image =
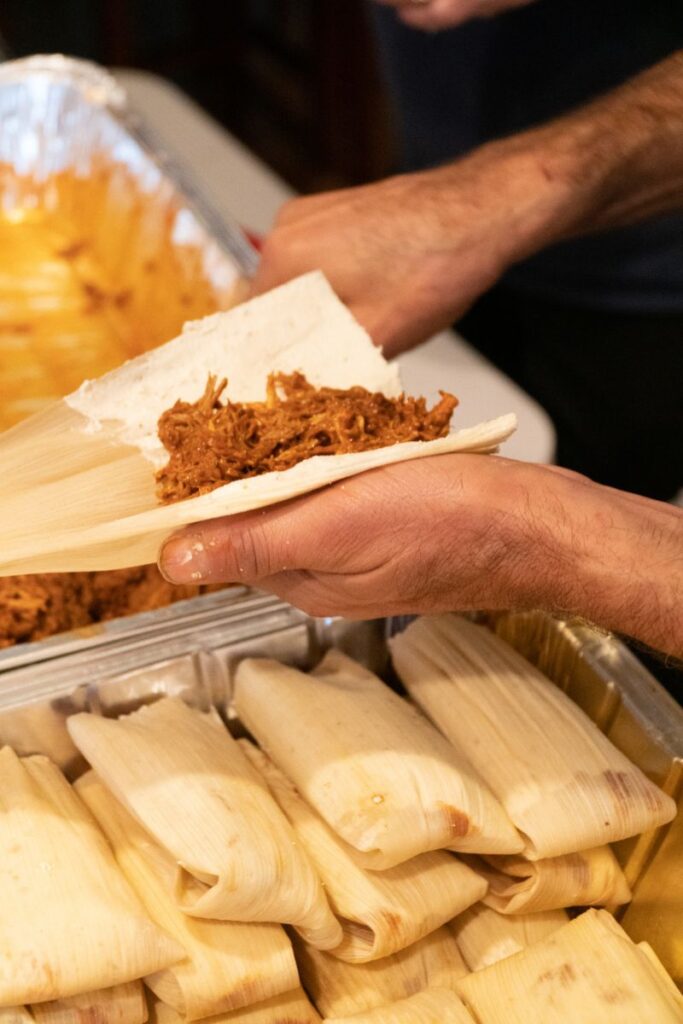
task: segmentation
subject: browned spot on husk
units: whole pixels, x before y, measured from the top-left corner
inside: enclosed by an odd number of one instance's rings
[[[450,805],[444,803],[440,803],[440,808],[447,820],[448,825],[453,837],[461,837],[467,835],[470,825],[469,817],[465,813]]]
[[[548,981],[569,987],[572,982],[576,980],[576,972],[570,963],[564,963],[554,967],[550,968],[539,975],[538,980],[539,983]]]

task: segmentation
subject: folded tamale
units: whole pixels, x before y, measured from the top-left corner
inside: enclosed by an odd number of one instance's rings
[[[294,923],[312,944],[331,949],[341,941],[341,928],[329,908],[321,884],[284,815],[221,721],[190,708],[177,698],[165,698],[115,721],[90,714],[78,714],[67,719],[71,736],[103,782],[177,863],[175,894],[180,909],[193,916],[225,920]]]
[[[268,659],[245,659],[236,669],[234,704],[241,719],[267,753],[329,825],[346,842],[365,856],[364,865],[370,869],[385,870],[427,851],[446,848],[474,852],[519,852],[523,842],[498,803],[470,766],[422,715],[363,667],[337,651],[330,651],[310,675]]]
[[[35,1021],[39,1024],[120,1024],[145,1024],[148,1017],[148,1008],[142,981],[133,981],[106,989],[78,995],[63,999],[34,1004],[31,1008]]]
[[[282,927],[276,924],[211,921],[186,915],[177,907],[173,894],[176,866],[171,856],[156,843],[110,793],[92,771],[76,782],[76,791],[95,817],[111,845],[119,867],[144,904],[151,918],[185,949],[186,959],[146,978],[146,984],[162,1001],[171,1005],[188,1021],[233,1010],[268,999],[297,987],[298,975],[291,945]]]
[[[361,963],[379,959],[410,945],[437,928],[480,899],[486,891],[486,881],[448,852],[438,851],[422,854],[386,871],[369,871],[360,864],[357,852],[337,836],[316,812],[301,797],[294,786],[263,752],[246,740],[239,741],[249,759],[262,776],[311,859],[324,885],[329,902],[343,929],[343,941],[332,951],[335,956],[353,963]]]
[[[5,881],[2,887],[3,912],[0,916],[0,1004],[17,1005],[60,999],[113,986],[160,970],[182,958],[184,950],[149,919],[143,907],[122,875],[105,840],[91,816],[57,768],[42,755],[19,759],[9,747],[0,751],[0,870]]]
[[[474,1020],[464,1005],[455,993],[446,989],[428,989],[397,1002],[350,1017],[341,1017],[327,1018],[327,1024],[475,1024]]]
[[[570,920],[565,910],[557,910],[515,915],[503,915],[481,903],[462,913],[449,924],[449,928],[470,971],[478,971],[518,952],[552,934]]]
[[[532,860],[553,857],[593,848],[652,829],[673,819],[676,803],[659,789],[606,738],[575,703],[494,633],[455,614],[419,618],[389,642],[394,666],[411,696],[490,786],[526,840],[524,855]]]
[[[302,981],[319,1011],[325,1016],[350,1016],[399,1000],[428,988],[446,988],[454,990],[456,981],[468,972],[458,949],[457,942],[447,928],[441,928],[403,950],[380,960],[364,964],[349,964],[328,953],[316,950],[296,938],[294,942],[295,953]]]
[[[319,1024],[320,1018],[301,987],[258,1004],[205,1019],[207,1024],[261,1024]],[[184,1024],[184,1019],[174,1008],[156,1000],[151,1007],[150,1024]]]
[[[461,979],[456,986],[461,997],[480,1024],[587,1024],[680,1024],[683,1019],[683,998],[661,966],[654,967],[651,951],[646,953],[633,943],[609,913],[599,910],[588,910],[544,940],[500,962]]]
[[[611,847],[604,846],[558,857],[532,861],[520,856],[489,856],[468,858],[466,862],[488,882],[488,890],[482,900],[486,905],[504,914],[521,914],[577,906],[596,906],[619,905],[629,902],[632,894]]]

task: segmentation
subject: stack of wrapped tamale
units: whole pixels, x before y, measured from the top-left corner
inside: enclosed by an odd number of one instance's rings
[[[613,747],[568,699],[491,633],[453,615],[417,621],[391,642],[395,667],[414,702],[402,698],[361,665],[333,650],[309,674],[266,659],[246,659],[235,672],[234,709],[254,740],[235,740],[215,712],[203,713],[174,698],[164,698],[116,720],[80,713],[68,719],[70,735],[92,768],[71,786],[45,757],[19,758],[7,747],[0,754],[0,864],[9,894],[0,910],[0,1024],[144,1024],[174,1024],[210,1018],[210,1024],[308,1024],[323,1018],[337,1024],[515,1024],[602,1024],[683,1020],[682,998],[651,950],[632,943],[608,912],[587,911],[571,922],[565,908],[616,905],[630,900],[628,887],[609,843],[671,820],[674,803]]]

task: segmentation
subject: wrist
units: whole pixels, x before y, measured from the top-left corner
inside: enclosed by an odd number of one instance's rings
[[[683,655],[683,618],[680,607],[680,595],[683,591],[683,513],[673,506],[627,494],[572,476],[557,475],[560,479],[554,483],[550,514],[539,525],[540,551],[535,563],[545,560],[546,566],[535,564],[530,557],[526,607],[541,606],[557,612],[579,615],[605,628],[634,637],[656,649],[679,656]]]
[[[590,104],[544,125],[490,145],[490,156],[509,165],[515,177],[527,182],[527,203],[522,192],[520,211],[527,219],[518,236],[514,262],[563,239],[622,226],[680,206],[683,169],[683,50]]]

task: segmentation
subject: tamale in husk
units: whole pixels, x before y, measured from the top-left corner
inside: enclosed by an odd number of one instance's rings
[[[328,953],[316,950],[295,938],[294,947],[302,982],[323,1017],[337,1016],[346,1017],[397,1001],[427,988],[448,988],[454,991],[456,981],[466,974],[467,970],[454,937],[447,928],[441,928],[403,950],[379,960],[364,964],[349,964]]]
[[[470,971],[478,971],[519,952],[529,946],[544,939],[568,922],[569,918],[565,910],[557,910],[515,915],[503,915],[481,903],[462,913],[449,924],[449,929],[456,941],[461,954]]]
[[[2,887],[3,912],[0,916],[0,1004],[15,1005],[58,999],[113,986],[160,970],[182,958],[184,950],[152,922],[120,871],[107,844],[91,816],[57,768],[42,755],[19,759],[9,747],[0,750],[0,869],[7,882]]]
[[[335,956],[353,963],[362,963],[381,958],[410,945],[442,925],[483,896],[487,886],[483,879],[451,854],[439,851],[423,854],[386,871],[369,871],[360,864],[358,854],[334,833],[318,814],[301,797],[293,785],[264,753],[247,741],[240,740],[246,755],[262,776],[313,863],[323,883],[331,907],[343,928],[343,940],[333,951]]]
[[[387,363],[366,333],[337,298],[321,273],[315,271],[227,311],[186,325],[180,337],[134,359],[94,381],[86,381],[78,390],[0,436],[0,476],[3,481],[0,528],[3,538],[0,574],[122,568],[155,562],[163,540],[177,528],[195,522],[267,506],[378,466],[451,451],[491,452],[515,430],[515,417],[510,415],[430,441],[390,445],[373,450],[308,458],[288,470],[237,480],[186,501],[160,506],[156,498],[154,474],[168,459],[157,433],[158,418],[178,400],[194,403],[203,393],[210,373],[228,378],[227,396],[234,402],[265,401],[268,374],[301,371],[312,385],[346,389],[357,385],[394,397],[401,393],[397,368]]]
[[[291,945],[283,929],[277,924],[213,921],[187,916],[178,908],[174,898],[176,865],[171,856],[156,843],[110,793],[92,771],[76,782],[75,788],[98,822],[113,849],[119,867],[144,904],[151,918],[182,946],[187,957],[183,960],[146,978],[145,982],[162,1001],[171,1005],[188,1021],[233,1010],[265,1000],[290,990],[298,984],[298,974]]]
[[[475,1024],[474,1020],[457,995],[448,989],[428,989],[397,1002],[350,1017],[336,1017],[327,1019],[327,1024]]]
[[[282,812],[223,724],[213,716],[202,714],[175,698],[166,698],[115,720],[88,714],[71,715],[67,723],[71,736],[105,785],[177,863],[174,891],[179,909],[193,916],[223,920],[294,923],[312,944],[331,949],[341,941],[341,928],[331,912],[319,880]]]
[[[420,713],[362,666],[337,651],[330,651],[310,675],[268,659],[246,659],[238,665],[235,677],[234,703],[237,713],[256,740],[339,837],[363,854],[366,867],[383,871],[428,851],[446,848],[476,852],[519,852],[523,843],[495,799],[470,766]]]
[[[575,1024],[579,1021],[583,1024],[679,1024],[683,1018],[683,1002],[669,978],[665,981],[646,953],[633,943],[608,912],[592,909],[565,925],[548,938],[492,966],[465,977],[457,983],[457,990],[480,1024]]]
[[[142,981],[132,981],[110,988],[82,994],[63,999],[34,1004],[31,1008],[35,1021],[39,1024],[106,1024],[145,1024],[148,1017],[148,1008]]]
[[[530,859],[554,857],[600,846],[656,827],[674,818],[675,802],[645,777],[598,729],[577,705],[494,633],[459,616],[448,614],[420,618],[390,641],[393,664],[410,695],[488,784],[526,840],[524,855]]]
[[[469,866],[478,871],[488,884],[488,892],[482,897],[485,904],[503,914],[532,913],[575,906],[596,906],[619,905],[629,902],[632,894],[613,851],[607,845],[553,858],[531,861],[519,856],[467,858]]]
[[[227,1013],[205,1018],[206,1024],[259,1024],[319,1024],[321,1019],[302,989],[298,988],[258,1004]],[[184,1024],[184,1019],[174,1008],[156,1000],[151,1007],[150,1024]]]

